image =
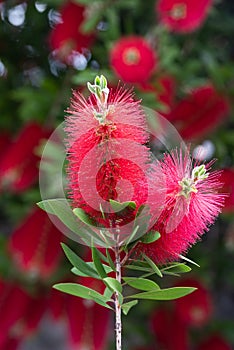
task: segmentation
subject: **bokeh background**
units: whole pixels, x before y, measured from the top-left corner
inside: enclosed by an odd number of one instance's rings
[[[51,286],[56,282],[71,280],[69,264],[63,256],[59,242],[65,242],[85,257],[87,253],[84,247],[68,239],[52,225],[46,214],[38,209],[35,204],[41,199],[38,182],[39,164],[44,144],[52,132],[63,120],[73,89],[78,89],[87,96],[86,81],[92,81],[97,74],[105,74],[111,87],[115,88],[120,80],[135,91],[136,97],[141,99],[144,105],[158,112],[175,126],[184,140],[190,144],[194,157],[202,161],[217,158],[214,167],[223,169],[223,191],[229,194],[222,214],[216,223],[197,245],[189,251],[188,257],[199,263],[200,268],[194,266],[193,271],[183,278],[173,277],[166,279],[165,284],[197,286],[199,291],[176,302],[142,302],[124,318],[124,348],[132,350],[231,350],[234,345],[234,117],[234,3],[229,0],[72,0],[26,1],[9,0],[0,2],[0,211],[0,350],[7,350],[101,350],[114,349],[113,332],[113,315],[97,305],[54,291]],[[63,158],[62,150],[55,143],[50,150],[50,160]],[[47,163],[47,170],[52,174],[54,170],[52,161]],[[92,286],[94,281],[86,280],[86,285]]]

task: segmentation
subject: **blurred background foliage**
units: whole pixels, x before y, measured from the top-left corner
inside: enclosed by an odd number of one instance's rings
[[[44,213],[39,213],[34,204],[40,200],[38,181],[38,168],[43,144],[50,134],[64,119],[64,112],[69,104],[72,89],[78,89],[87,95],[86,82],[92,80],[98,74],[105,74],[113,88],[122,80],[129,87],[134,86],[136,97],[141,98],[144,105],[158,111],[177,128],[186,142],[190,143],[194,156],[203,159],[217,158],[215,167],[224,169],[223,178],[225,192],[230,194],[223,213],[207,235],[187,255],[200,264],[200,268],[194,267],[189,283],[201,286],[201,293],[191,300],[186,297],[184,302],[163,304],[143,302],[124,321],[125,348],[138,350],[149,349],[180,350],[201,349],[232,349],[234,344],[234,272],[233,268],[234,248],[234,80],[234,49],[233,44],[234,22],[234,3],[228,0],[200,1],[204,6],[200,8],[188,1],[162,0],[78,0],[71,2],[62,0],[38,1],[7,0],[0,2],[0,169],[0,316],[0,349],[78,349],[101,350],[113,348],[113,340],[109,330],[112,325],[110,315],[71,297],[62,297],[50,289],[54,282],[69,279],[69,265],[62,256],[59,242],[68,240],[54,229]],[[70,241],[70,245],[86,255],[85,249]],[[60,157],[59,149],[51,151],[54,157]],[[179,283],[171,277],[163,283]],[[191,11],[195,16],[194,24],[189,16]],[[163,3],[171,9],[163,12]],[[171,15],[175,21],[166,21]]]

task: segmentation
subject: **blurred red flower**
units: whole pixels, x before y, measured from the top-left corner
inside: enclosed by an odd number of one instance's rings
[[[72,349],[83,348],[83,347],[92,350],[103,350],[106,348],[108,333],[108,329],[110,318],[110,310],[103,307],[90,300],[86,300],[69,295],[68,294],[66,304],[67,316],[69,324],[70,342],[71,340]],[[94,289],[102,293],[104,292],[104,287],[102,282],[91,278],[81,278],[78,282],[87,287]]]
[[[57,268],[62,255],[62,251],[60,245],[60,243],[63,238],[63,234],[54,226],[45,212],[38,208],[36,208],[33,212],[28,215],[17,229],[12,234],[9,240],[9,245],[8,245],[10,253],[18,268],[30,274],[43,278],[47,278],[51,276]]]
[[[232,348],[221,335],[217,334],[213,334],[202,342],[196,349],[197,350],[231,350]]]
[[[94,39],[94,34],[86,34],[82,33],[81,28],[82,24],[85,19],[85,14],[86,8],[83,6],[71,1],[67,1],[60,10],[61,19],[61,23],[56,24],[52,30],[50,35],[49,40],[50,45],[53,50],[58,50],[58,56],[63,60],[69,63],[69,57],[73,50],[82,53],[82,49],[89,48],[92,43]]]
[[[26,311],[31,297],[30,297],[28,293],[20,287],[18,285],[0,280],[0,330],[1,328],[0,337],[0,349],[5,349],[6,343],[9,349],[13,348],[15,342],[14,340],[10,341],[9,339],[15,325],[22,317]]]
[[[185,326],[202,327],[208,322],[211,317],[212,313],[212,304],[211,297],[208,291],[201,282],[195,279],[188,278],[182,280],[176,284],[176,287],[188,286],[198,288],[193,293],[182,298],[178,299],[174,301],[175,307],[175,312],[177,316],[182,322]]]
[[[0,160],[0,188],[9,190],[15,192],[21,192],[25,190],[31,186],[35,183],[38,177],[38,171],[39,173],[38,165],[40,157],[35,154],[35,148],[39,145],[42,140],[48,136],[49,132],[37,124],[33,122],[24,126],[20,132],[17,136],[15,140],[9,142],[8,146],[5,151]]]
[[[139,243],[137,251],[140,255],[143,252],[148,255],[157,263],[162,264],[168,261],[178,260],[181,254],[185,253],[189,247],[195,243],[203,233],[208,230],[209,225],[213,223],[223,207],[225,196],[217,191],[223,186],[220,180],[220,172],[210,172],[211,163],[206,165],[193,164],[188,150],[184,152],[175,150],[168,154],[166,154],[161,163],[161,168],[166,180],[167,195],[164,208],[153,229],[160,232],[161,236],[158,240],[152,243],[148,244]]]
[[[212,5],[212,0],[198,0],[194,1],[188,0],[158,0],[156,6],[156,13],[158,14],[160,22],[164,24],[169,30],[181,33],[191,32],[200,27],[206,18],[210,9]]]
[[[2,134],[1,132],[0,139],[0,162],[1,160],[1,159],[4,155],[7,148],[8,148],[11,141],[10,140],[10,135],[8,133],[4,132]]]
[[[162,104],[165,110],[166,111],[160,111],[160,114],[163,115],[167,116],[173,107],[175,102],[175,80],[172,76],[166,75],[162,75],[164,76],[161,76],[156,80],[152,82],[148,82],[140,84],[139,87],[142,90],[148,92],[155,93],[156,99],[156,101]]]
[[[156,339],[157,343],[156,348],[167,350],[188,350],[188,334],[187,329],[184,324],[182,324],[180,319],[177,318],[173,310],[167,309],[162,307],[158,307],[152,314],[150,319],[150,323],[152,331]]]
[[[175,125],[183,138],[188,139],[193,139],[198,137],[202,137],[212,130],[224,121],[225,117],[228,115],[230,108],[227,98],[220,93],[211,85],[205,85],[194,90],[177,104],[172,110],[170,114],[167,116],[168,120]]]
[[[157,57],[154,51],[143,37],[137,36],[130,36],[119,39],[114,45],[110,53],[110,62],[111,66],[115,72],[120,78],[126,82],[133,83],[138,83],[145,82],[149,79],[155,68],[157,63]]]
[[[234,210],[234,169],[230,169],[223,169],[221,176],[221,182],[223,182],[223,185],[222,192],[227,193],[228,193],[228,195],[225,200],[224,209],[222,209],[226,212],[233,212]]]

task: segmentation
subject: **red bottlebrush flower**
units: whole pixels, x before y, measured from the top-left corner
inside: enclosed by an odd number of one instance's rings
[[[4,344],[2,349],[7,350],[16,350],[18,349],[22,339],[18,337],[9,337]]]
[[[3,349],[3,346],[8,339],[8,337],[12,329],[15,325],[23,316],[28,306],[29,301],[31,300],[29,295],[23,289],[16,285],[8,283],[1,281],[0,284],[1,295],[0,296],[0,315],[1,313],[0,322],[0,330],[1,328],[0,337],[0,348]]]
[[[70,336],[72,348],[76,349],[80,347],[87,348],[91,350],[103,350],[106,346],[108,334],[108,329],[110,318],[110,311],[107,309],[89,300],[85,300],[75,297],[69,295],[67,299],[67,314],[69,325]],[[79,282],[87,287],[91,288],[103,293],[103,285],[100,281],[89,278],[82,278]]]
[[[92,43],[94,38],[94,34],[86,34],[82,33],[81,28],[82,24],[85,19],[85,14],[86,8],[73,2],[69,1],[64,4],[64,5],[60,10],[61,19],[61,23],[56,24],[51,33],[49,39],[50,45],[54,50],[58,50],[59,57],[67,62],[69,61],[69,57],[72,51],[82,52],[82,50],[89,47]]]
[[[40,276],[42,278],[48,278],[56,269],[61,258],[61,251],[60,242],[62,239],[62,234],[52,223],[46,213],[38,208],[35,209],[13,233],[9,241],[9,250],[18,268],[31,274]]]
[[[111,66],[117,75],[126,82],[133,83],[139,83],[147,81],[150,77],[157,64],[157,58],[156,54],[145,39],[139,36],[132,36],[128,37],[122,38],[115,43],[111,51],[110,56],[110,62]]]
[[[184,286],[188,286],[198,288],[192,295],[188,295],[180,299],[174,301],[175,305],[175,311],[177,316],[186,326],[201,327],[207,323],[211,317],[212,313],[212,304],[210,295],[206,288],[198,281],[194,279],[185,279],[176,284],[177,287]]]
[[[48,304],[47,296],[46,294],[42,294],[35,297],[31,297],[31,299],[28,304],[28,306],[23,316],[23,319],[21,323],[21,328],[22,337],[26,337],[30,335],[37,330],[39,324],[47,310]]]
[[[50,311],[50,313],[52,317],[55,321],[59,320],[60,318],[64,316],[64,314],[65,302],[64,302],[66,295],[54,289],[52,289],[49,298],[48,303],[48,307]]]
[[[196,349],[197,350],[231,350],[232,348],[232,346],[226,342],[226,341],[221,335],[217,334],[214,334],[212,335],[201,343],[199,345]]]
[[[166,75],[164,76],[159,77],[159,79],[151,83],[143,83],[138,87],[144,91],[148,92],[155,93],[156,99],[156,101],[160,102],[166,110],[162,112],[161,110],[159,114],[165,115],[167,116],[171,110],[174,105],[175,101],[175,81],[173,77],[171,76]]]
[[[161,307],[155,310],[151,316],[150,321],[152,331],[156,339],[159,346],[162,346],[162,349],[169,350],[188,350],[188,334],[187,329],[176,316],[173,310],[166,309]]]
[[[222,192],[227,193],[228,193],[228,195],[225,200],[224,208],[224,212],[233,212],[234,210],[234,169],[223,169],[221,177],[221,182],[222,180],[223,184]]]
[[[193,139],[198,137],[202,137],[219,125],[219,124],[223,122],[225,118],[229,113],[230,107],[228,100],[218,92],[217,92],[213,86],[203,86],[192,91],[191,94],[186,97],[178,103],[168,116],[168,120],[174,124],[178,129],[182,137],[186,139]]]
[[[156,201],[155,196],[150,196],[151,188],[156,185],[151,183],[147,178],[150,156],[148,148],[143,145],[147,140],[148,135],[146,131],[144,114],[138,102],[133,100],[132,94],[122,88],[109,95],[108,87],[104,92],[101,92],[103,101],[97,99],[96,106],[92,97],[86,101],[77,91],[74,95],[66,122],[66,131],[68,135],[68,143],[69,159],[68,171],[70,183],[70,196],[73,202],[73,206],[82,208],[98,220],[103,222],[100,203],[106,215],[106,224],[111,220],[113,212],[109,200],[111,199],[123,202],[131,200],[136,202],[137,207],[149,201]],[[120,226],[126,219],[131,220],[133,216],[131,210],[125,218],[118,217]]]
[[[10,140],[10,136],[6,133],[2,133],[0,136],[0,160],[1,162],[1,158],[4,156],[5,152],[9,146],[10,142],[11,142]]]
[[[195,30],[200,27],[206,18],[210,9],[212,5],[212,0],[198,0],[194,1],[186,0],[158,0],[156,7],[156,11],[159,17],[160,22],[164,24],[168,29],[175,32],[184,33],[190,32]]]
[[[1,159],[0,164],[0,187],[4,189],[10,190],[15,192],[19,192],[23,191],[29,187],[34,184],[38,177],[38,163],[40,158],[34,153],[36,148],[44,138],[48,136],[48,131],[43,130],[40,126],[35,123],[30,123],[25,126],[21,131],[17,138],[12,142],[9,145]]]
[[[213,223],[223,207],[225,196],[217,191],[223,186],[220,180],[220,172],[215,171],[211,173],[210,169],[211,163],[204,165],[193,165],[188,150],[183,155],[182,151],[172,151],[171,154],[166,154],[162,160],[161,167],[166,179],[167,191],[165,206],[153,229],[160,232],[161,236],[158,240],[150,244],[139,244],[139,253],[143,252],[152,257],[153,260],[161,264],[170,261],[179,259],[180,254],[186,252],[189,247],[196,242],[203,233],[208,230],[209,225]]]

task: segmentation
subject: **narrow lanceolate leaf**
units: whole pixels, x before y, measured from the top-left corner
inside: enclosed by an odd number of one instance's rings
[[[173,287],[175,288],[171,288],[160,290],[157,289],[145,292],[140,293],[125,297],[126,298],[142,299],[155,300],[172,300],[180,298],[189,294],[196,290],[198,288],[186,287]]]
[[[83,271],[80,270],[75,267],[74,266],[71,270],[75,275],[82,276],[86,277],[89,276],[88,274],[83,272]],[[93,262],[86,262],[86,265],[90,266],[96,273],[96,276],[98,276],[94,278],[98,279],[102,279],[98,273],[96,272],[96,268]],[[103,264],[103,267],[106,273],[107,274],[114,271],[112,269],[110,266]]]
[[[134,300],[123,304],[122,306],[122,310],[125,315],[127,315],[131,308],[137,304],[138,302],[138,300]]]
[[[92,226],[96,226],[94,221],[92,219],[88,214],[86,214],[84,210],[80,208],[77,208],[73,209],[73,212],[80,220],[81,221],[86,224]]]
[[[114,263],[111,257],[108,249],[106,249],[106,256],[108,260],[108,262],[113,271],[116,271],[116,268]]]
[[[133,231],[130,235],[125,241],[124,243],[127,248],[128,244],[132,242],[137,240],[137,238],[135,237],[138,231],[139,227],[139,225],[138,225],[134,227]]]
[[[136,203],[132,201],[122,202],[122,203],[111,199],[109,200],[112,207],[115,212],[118,212],[123,210],[128,207],[134,210],[135,210],[136,206]]]
[[[73,266],[84,275],[87,276],[95,278],[99,278],[99,276],[95,270],[95,269],[91,267],[88,263],[84,261],[76,254],[66,245],[63,243],[61,244],[65,254]]]
[[[149,268],[145,267],[136,265],[132,264],[133,265],[124,265],[125,268],[132,270],[147,272],[152,272],[152,269],[148,267]]]
[[[103,295],[107,298],[111,299],[112,295],[113,295],[114,291],[108,287],[106,287],[104,291],[104,294]]]
[[[48,213],[56,216],[72,233],[74,237],[71,237],[76,240],[76,235],[84,241],[88,245],[90,245],[94,238],[94,243],[104,247],[106,245],[103,241],[91,227],[92,226],[84,225],[81,220],[79,221],[72,211],[68,201],[63,198],[58,198],[56,199],[50,199],[39,202],[37,204],[40,208],[44,210]]]
[[[98,248],[92,247],[92,256],[93,260],[96,270],[100,276],[102,278],[106,278],[107,276],[106,272],[101,261],[99,253],[97,249]]]
[[[186,273],[191,271],[191,268],[185,264],[181,263],[177,263],[179,264],[172,264],[162,269],[161,268],[161,272],[163,272],[163,274],[177,274]]]
[[[145,244],[147,244],[152,243],[159,239],[161,236],[159,232],[157,231],[150,231],[141,238],[141,242]]]
[[[94,290],[79,284],[73,283],[61,283],[53,286],[55,289],[71,295],[72,295],[85,299],[92,300],[101,305],[107,308],[112,309],[106,302],[111,301],[107,297],[101,294]]]
[[[103,279],[104,283],[111,289],[115,292],[122,293],[122,287],[121,283],[114,278],[110,277],[107,277]]]
[[[143,254],[144,259],[146,260],[149,265],[153,270],[159,277],[162,277],[162,273],[161,272],[157,266],[147,255]]]
[[[137,289],[147,291],[159,289],[161,288],[153,281],[148,279],[142,278],[128,277],[124,277],[123,280],[130,286]]]

